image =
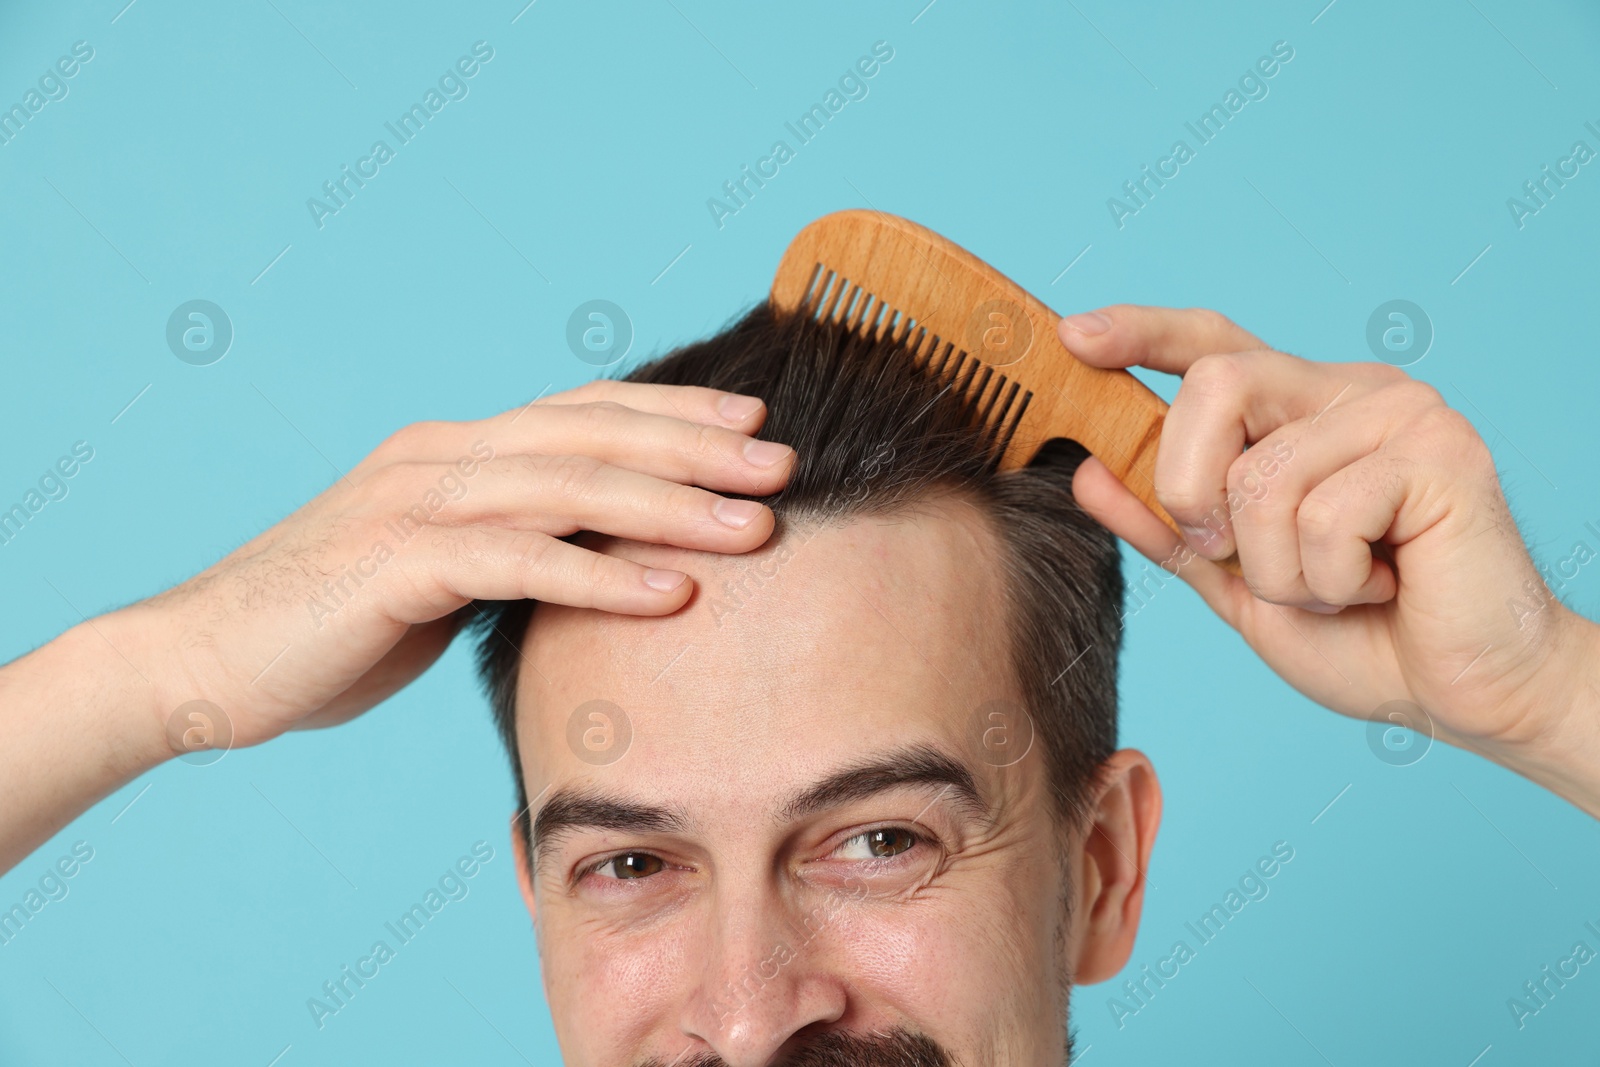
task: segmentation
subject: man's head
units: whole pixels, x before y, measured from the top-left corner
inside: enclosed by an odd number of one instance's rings
[[[711,387],[763,397],[770,413],[760,436],[793,445],[798,457],[785,489],[769,499],[778,529],[762,549],[737,557],[579,534],[593,548],[692,575],[697,590],[674,615],[649,619],[522,601],[482,606],[480,661],[528,814],[514,829],[524,893],[536,923],[547,998],[569,1064],[1044,1064],[1064,1061],[1068,987],[1114,975],[1131,951],[1160,797],[1143,756],[1116,750],[1116,676],[1122,582],[1114,539],[1074,505],[1069,484],[1082,449],[1060,441],[1025,470],[997,475],[992,442],[959,391],[919,370],[904,350],[762,304],[725,332],[634,370],[628,380]]]

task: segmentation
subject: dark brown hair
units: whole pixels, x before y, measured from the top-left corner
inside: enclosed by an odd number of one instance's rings
[[[991,435],[973,421],[971,407],[961,393],[920,369],[892,338],[875,339],[763,303],[711,338],[681,347],[624,375],[629,382],[703,386],[762,397],[769,409],[760,437],[789,444],[797,450],[797,463],[784,490],[763,499],[776,513],[779,537],[785,524],[891,512],[951,491],[979,505],[1004,547],[997,565],[1011,622],[1012,665],[1043,748],[1058,816],[1074,826],[1096,772],[1117,746],[1117,672],[1124,588],[1115,538],[1079,508],[1071,495],[1071,477],[1086,452],[1073,441],[1052,441],[1025,469],[998,474]],[[520,655],[534,601],[477,602],[462,610],[478,639],[478,666],[517,781],[519,810],[527,808],[515,727],[515,701]]]

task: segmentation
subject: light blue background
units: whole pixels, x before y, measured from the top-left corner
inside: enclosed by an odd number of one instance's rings
[[[1368,313],[1396,296],[1424,306],[1438,335],[1413,371],[1471,416],[1494,448],[1516,516],[1541,559],[1557,561],[1598,521],[1594,258],[1600,175],[1591,164],[1519,231],[1505,201],[1600,119],[1594,5],[1477,0],[995,5],[956,0],[770,5],[681,0],[585,5],[563,1],[347,5],[103,0],[0,12],[0,104],[9,105],[80,38],[96,56],[0,153],[0,293],[5,399],[0,428],[0,503],[8,506],[80,438],[96,456],[0,556],[0,656],[18,655],[78,620],[172,585],[284,517],[405,422],[485,416],[594,374],[565,347],[565,320],[579,302],[602,296],[627,308],[637,331],[632,359],[708,333],[763,294],[786,241],[820,213],[868,205],[925,223],[984,257],[1064,313],[1119,301],[1218,307],[1283,349],[1322,359],[1364,359]],[[415,685],[353,725],[232,753],[213,768],[168,764],[108,798],[0,881],[6,908],[75,840],[96,856],[0,955],[0,1063],[551,1063],[558,1057],[507,847],[512,785],[461,647]],[[1113,985],[1078,990],[1073,1014],[1091,1063],[1563,1064],[1593,1062],[1600,968],[1591,965],[1519,1033],[1505,1001],[1600,922],[1600,827],[1565,804],[1481,760],[1437,746],[1414,767],[1387,767],[1369,751],[1363,725],[1319,710],[1281,684],[1186,588],[1171,586],[1130,623],[1124,668],[1125,738],[1155,758],[1168,798],[1133,968],[1153,962],[1277,840],[1294,845],[1294,862],[1121,1031],[1105,1006]],[[304,1002],[480,838],[497,852],[470,889],[318,1033]],[[319,232],[304,204],[479,39],[496,55],[442,113]],[[705,204],[880,38],[896,50],[869,88],[720,230]],[[1280,39],[1296,55],[1227,129],[1120,231],[1105,204]],[[180,363],[163,340],[171,310],[194,297],[220,303],[237,330],[230,354],[209,368]],[[1594,617],[1600,567],[1587,568],[1566,590],[1572,606]]]

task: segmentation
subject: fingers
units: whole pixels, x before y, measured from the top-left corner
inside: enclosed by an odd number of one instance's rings
[[[1179,524],[1190,543],[1210,559],[1220,559],[1232,552],[1226,475],[1245,447],[1289,422],[1318,415],[1331,399],[1349,395],[1359,375],[1343,375],[1341,365],[1317,364],[1280,353],[1260,350],[1204,357],[1192,364],[1166,417],[1158,450],[1154,479],[1157,498]]]
[[[1079,465],[1073,480],[1074,497],[1087,513],[1154,563],[1188,582],[1218,615],[1231,625],[1238,626],[1237,597],[1249,595],[1240,579],[1196,554],[1097,458],[1089,457]]]
[[[1361,458],[1312,490],[1301,504],[1296,516],[1303,583],[1311,596],[1331,609],[1365,603],[1385,603],[1397,595],[1397,577],[1390,564],[1374,556],[1372,545],[1390,531],[1409,491],[1404,480],[1395,477],[1391,456],[1382,452]]]
[[[1371,545],[1390,528],[1400,504],[1397,482],[1382,459],[1368,455],[1316,488],[1287,518],[1287,536],[1279,539],[1293,550],[1266,557],[1249,543],[1239,551],[1244,578],[1235,577],[1199,555],[1159,519],[1101,463],[1091,457],[1080,465],[1073,482],[1074,496],[1085,511],[1166,572],[1183,578],[1225,622],[1238,629],[1243,612],[1241,600],[1258,599],[1325,612],[1356,604],[1385,602],[1395,596],[1396,578],[1389,564],[1374,558]],[[1293,559],[1294,572],[1285,577],[1273,569],[1272,559]]]
[[[679,471],[707,472],[712,468],[699,457],[714,457],[720,473],[714,480],[725,490],[755,495],[773,493],[787,477],[794,451],[781,443],[758,441],[751,437],[765,419],[766,407],[758,398],[699,387],[661,386],[600,380],[488,419],[461,422],[425,421],[402,427],[351,472],[357,482],[387,463],[452,462],[470,465],[473,460],[514,453],[583,454],[644,469],[641,464],[665,452]]]
[[[400,430],[362,462],[347,481],[364,500],[362,508],[386,541],[405,545],[406,565],[395,617],[414,623],[440,617],[473,597],[542,599],[633,614],[661,614],[682,605],[691,585],[680,571],[658,572],[559,541],[581,529],[649,543],[728,553],[748,552],[768,540],[775,525],[771,510],[759,502],[727,499],[718,493],[760,496],[781,490],[793,467],[794,451],[786,445],[753,439],[766,414],[760,399],[703,388],[596,381],[547,400],[477,422],[422,422]]]
[[[1381,540],[1397,560],[1418,539],[1446,537],[1452,528],[1464,545],[1480,546],[1483,531],[1504,531],[1504,506],[1488,449],[1468,419],[1446,405],[1435,389],[1417,381],[1394,389],[1406,405],[1395,418],[1396,428],[1379,447],[1322,482],[1308,493],[1297,510],[1303,570],[1308,588],[1323,602],[1338,605],[1383,602],[1398,592],[1398,576],[1389,563],[1372,555],[1371,544]],[[1461,588],[1483,577],[1478,566],[1451,562],[1433,579],[1438,588]],[[1482,503],[1490,501],[1491,517],[1483,526]]]
[[[1265,601],[1323,612],[1354,604],[1386,602],[1395,592],[1393,570],[1373,558],[1371,544],[1384,536],[1395,512],[1365,507],[1353,512],[1338,491],[1362,462],[1401,434],[1426,401],[1419,398],[1428,387],[1385,389],[1348,407],[1337,407],[1313,420],[1300,420],[1272,433],[1237,459],[1228,470],[1228,523],[1220,538],[1221,550],[1238,550],[1244,577],[1253,593]]]
[[[692,423],[723,426],[746,433],[754,433],[764,421],[767,412],[764,402],[757,397],[697,386],[670,386],[599,379],[539,401],[539,406],[553,406],[608,401],[653,414],[670,416]]]
[[[782,487],[793,467],[795,452],[785,444],[757,439],[735,430],[636,410],[609,400],[541,408],[521,426],[492,428],[493,419],[475,423],[419,423],[408,427],[383,447],[381,461],[372,466],[409,464],[434,465],[456,463],[464,476],[471,477],[477,465],[510,456],[585,456],[663,478],[746,495],[769,495]]]
[[[584,455],[658,477],[725,491],[751,495],[768,495],[781,487],[792,467],[795,451],[785,444],[757,439],[735,430],[632,409],[612,400],[573,405],[560,405],[540,410],[538,419],[530,418],[527,427],[497,450],[497,454]]]
[[[1409,495],[1443,480],[1436,473],[1424,478],[1417,472],[1430,469],[1439,446],[1432,430],[1449,411],[1434,388],[1408,379],[1275,430],[1229,464],[1225,471],[1226,495],[1214,514],[1227,520],[1215,522],[1202,554],[1215,559],[1237,550],[1246,585],[1256,597],[1272,603],[1326,612],[1357,604],[1387,602],[1397,591],[1394,568],[1373,553],[1373,544],[1388,538]]]
[[[374,497],[373,511],[394,513],[388,525],[403,532],[425,524],[454,526],[480,524],[514,527],[560,538],[584,529],[634,540],[708,551],[738,553],[755,549],[769,537],[775,524],[770,509],[756,501],[728,499],[702,488],[609,464],[588,455],[516,455],[500,457],[481,466],[471,478],[450,478],[452,467],[434,464],[393,464],[365,484]],[[438,490],[446,480],[453,492],[449,497]]]
[[[1433,520],[1433,513],[1410,505],[1439,496],[1439,484],[1452,475],[1439,465],[1441,425],[1456,421],[1434,388],[1407,379],[1276,429],[1229,463],[1224,456],[1201,480],[1206,486],[1220,481],[1225,488],[1207,521],[1211,534],[1203,555],[1215,560],[1237,551],[1243,575],[1241,582],[1196,556],[1127,489],[1098,461],[1085,461],[1074,480],[1074,494],[1087,511],[1153,561],[1187,580],[1230,623],[1240,591],[1271,603],[1329,613],[1353,605],[1388,602],[1397,592],[1396,571],[1372,546],[1382,541],[1403,541],[1420,533],[1400,521],[1410,513],[1413,527]],[[1183,508],[1162,498],[1176,519]]]
[[[1263,342],[1222,315],[1208,309],[1174,309],[1134,305],[1115,305],[1064,318],[1057,326],[1061,342],[1079,359],[1094,366],[1121,368],[1137,365],[1173,374],[1183,374],[1197,360],[1206,355],[1266,348]]]
[[[423,527],[403,545],[391,565],[399,569],[402,580],[386,583],[384,610],[399,621],[415,624],[435,620],[475,599],[500,600],[530,599],[632,615],[663,615],[683,606],[694,585],[682,571],[655,569],[618,557],[599,553],[538,532],[481,526]]]

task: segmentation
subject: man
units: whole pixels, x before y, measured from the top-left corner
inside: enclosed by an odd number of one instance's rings
[[[1157,496],[1190,533],[1186,545],[1095,461],[1055,449],[1036,470],[993,477],[954,397],[894,371],[905,359],[758,310],[728,334],[641,371],[639,382],[599,382],[483,422],[409,426],[298,513],[175,590],[91,621],[0,670],[9,743],[0,754],[0,861],[9,865],[101,796],[188,744],[179,711],[202,699],[223,710],[235,745],[352,717],[404,685],[441,652],[465,616],[477,620],[492,698],[530,804],[512,836],[562,1050],[569,1064],[1062,1063],[1067,987],[1115,975],[1131,951],[1161,803],[1153,772],[1140,753],[1113,750],[1117,583],[1108,538],[1072,509],[1065,488],[1088,516],[1185,578],[1291,684],[1334,710],[1362,717],[1397,698],[1426,708],[1440,738],[1484,754],[1600,815],[1596,628],[1549,597],[1513,527],[1484,442],[1429,388],[1382,364],[1315,364],[1276,352],[1214,313],[1117,306],[1062,322],[1063,342],[1096,366],[1144,366],[1185,376],[1161,437]],[[784,400],[769,419],[799,450],[764,439],[762,391]],[[1243,580],[1210,564],[1238,548]]]
[[[486,681],[532,817],[513,834],[524,895],[537,924],[547,996],[569,1064],[911,1063],[1063,1063],[1070,982],[1109,979],[1130,951],[1159,804],[1153,773],[1139,753],[1114,753],[1121,573],[1114,539],[1072,502],[1071,473],[1079,454],[1063,448],[1024,472],[996,476],[992,443],[961,394],[922,371],[902,348],[761,305],[724,333],[636,371],[629,380],[665,386],[692,384],[763,396],[770,411],[763,433],[794,445],[800,458],[780,493],[766,498],[779,529],[762,547],[739,557],[586,535],[582,543],[608,555],[691,574],[696,591],[681,610],[659,619],[513,601],[478,614]]]

